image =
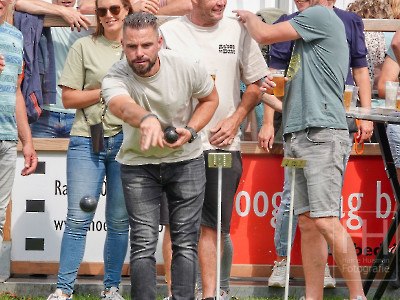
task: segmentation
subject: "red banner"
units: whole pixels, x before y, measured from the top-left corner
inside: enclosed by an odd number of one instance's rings
[[[280,203],[283,184],[283,169],[280,165],[282,160],[282,156],[266,155],[243,155],[243,174],[234,203],[231,231],[232,240],[234,245],[234,264],[272,264],[275,259],[274,234],[277,211]],[[387,177],[381,156],[351,156],[347,167],[342,195],[342,209],[341,222],[352,237],[355,244],[360,266],[370,266],[389,227],[395,208],[395,201],[390,183]],[[292,252],[292,265],[301,265],[300,242],[300,234],[298,228]],[[331,255],[329,263],[333,262]]]

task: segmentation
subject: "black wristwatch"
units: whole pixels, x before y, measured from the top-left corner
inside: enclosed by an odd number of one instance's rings
[[[185,129],[189,130],[192,135],[189,141],[188,142],[188,143],[192,143],[194,140],[198,138],[198,134],[197,133],[192,127],[186,126],[185,125]]]

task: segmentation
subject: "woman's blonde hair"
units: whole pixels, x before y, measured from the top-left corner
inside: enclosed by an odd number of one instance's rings
[[[384,0],[356,0],[348,5],[347,11],[353,12],[359,15],[363,18],[368,19],[391,19],[395,18],[391,4]],[[389,2],[400,2],[400,0],[389,0]]]
[[[390,0],[388,1],[390,5],[395,19],[400,19],[400,0]]]

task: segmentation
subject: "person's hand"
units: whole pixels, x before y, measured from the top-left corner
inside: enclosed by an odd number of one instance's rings
[[[258,135],[258,140],[259,146],[265,150],[267,152],[272,148],[274,141],[274,129],[273,125],[263,124]]]
[[[166,139],[163,139],[164,144],[169,147],[175,149],[180,147],[191,139],[192,135],[190,131],[188,129],[184,128],[176,128],[175,130],[178,134],[179,136],[176,142],[172,143],[169,143],[164,140]]]
[[[142,121],[139,128],[140,130],[140,142],[141,150],[144,151],[149,150],[150,146],[155,147],[158,145],[162,148],[164,147],[163,140],[163,132],[160,123],[156,117],[151,116]]]
[[[0,75],[2,71],[3,71],[6,64],[5,63],[5,58],[4,56],[0,54]]]
[[[22,151],[24,158],[24,167],[21,173],[22,176],[26,176],[32,174],[36,169],[38,161],[38,158],[32,143],[27,143],[29,144],[24,144],[22,147]]]
[[[72,32],[76,27],[79,33],[81,29],[82,26],[85,30],[88,30],[91,23],[89,19],[84,15],[78,12],[75,8],[69,7],[59,6],[62,10],[62,18],[68,23],[71,28]]]
[[[210,139],[210,144],[220,147],[231,145],[236,135],[239,125],[237,120],[232,116],[231,116],[226,119],[222,120],[219,122],[217,124],[214,128],[210,129],[210,132],[213,134]]]
[[[132,8],[134,12],[142,12],[154,14],[154,15],[158,13],[159,7],[159,1],[157,0],[140,0],[134,3],[132,3],[132,0],[131,1]]]
[[[358,129],[358,142],[361,143],[370,140],[372,136],[373,130],[373,122],[365,120],[359,120]]]
[[[272,93],[273,90],[276,85],[275,82],[272,81],[273,77],[271,73],[270,73],[265,76],[263,82],[261,84],[260,90],[263,92],[269,93],[270,92]]]
[[[251,15],[253,14],[249,11],[245,10],[233,10],[232,12],[236,14],[238,21],[243,22],[241,23],[245,24],[247,20],[247,18]]]

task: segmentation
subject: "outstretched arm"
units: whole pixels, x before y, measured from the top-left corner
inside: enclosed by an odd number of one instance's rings
[[[16,0],[16,10],[32,14],[41,15],[45,14],[52,15],[56,15],[61,17],[71,26],[71,30],[74,30],[75,26],[80,32],[81,27],[85,28],[87,31],[90,24],[89,19],[85,16],[72,7],[67,7],[60,5],[53,4],[42,0]]]
[[[252,37],[257,43],[265,45],[269,45],[274,43],[286,41],[295,40],[301,37],[288,21],[278,23],[273,25],[269,25],[263,22],[254,14],[248,11],[240,10],[234,10],[233,12],[237,14],[238,20],[244,24]]]

